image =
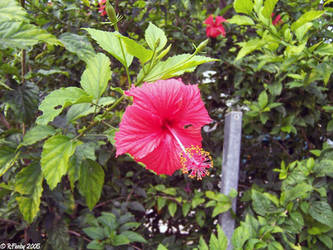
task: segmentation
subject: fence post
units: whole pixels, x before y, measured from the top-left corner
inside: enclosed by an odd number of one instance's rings
[[[224,132],[224,138],[223,151],[222,166],[221,189],[221,193],[228,195],[232,188],[233,189],[238,190],[239,171],[240,155],[241,138],[242,124],[242,112],[236,111],[232,111],[226,115],[225,119]],[[229,210],[228,212],[224,213],[219,216],[219,222],[229,241],[228,246],[228,250],[232,249],[231,239],[234,229],[235,225],[235,221],[232,216]],[[236,199],[234,199],[232,203],[232,208],[235,213],[236,211]]]

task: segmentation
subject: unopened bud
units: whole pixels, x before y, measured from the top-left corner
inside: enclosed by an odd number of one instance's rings
[[[116,23],[118,22],[116,13],[113,7],[110,3],[109,0],[107,0],[106,3],[106,7],[105,9],[107,14],[109,18],[112,23]]]

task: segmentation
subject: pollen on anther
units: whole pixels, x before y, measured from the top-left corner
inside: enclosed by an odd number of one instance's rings
[[[204,151],[201,147],[193,145],[185,149],[187,153],[183,152],[182,152],[180,156],[180,162],[182,166],[182,172],[188,174],[190,178],[195,178],[195,177],[199,180],[201,180],[204,176],[208,176],[210,174],[209,173],[208,169],[213,167],[213,162],[209,152]]]

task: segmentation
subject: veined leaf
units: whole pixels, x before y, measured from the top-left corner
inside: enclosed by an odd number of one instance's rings
[[[310,22],[322,16],[325,12],[326,11],[320,11],[312,10],[305,13],[296,21],[291,25],[291,29],[294,31],[295,31],[301,26],[308,22]]]
[[[220,227],[221,226],[217,225],[217,238],[212,232],[210,239],[209,245],[210,249],[221,250],[226,250],[228,245],[228,240],[224,232]]]
[[[104,50],[108,52],[113,56],[120,62],[125,66],[129,67],[131,65],[133,58],[133,56],[127,53],[126,52],[125,43],[118,37],[119,33],[115,32],[108,32],[90,28],[85,28],[85,29],[90,35]],[[122,43],[122,48],[121,46]]]
[[[238,53],[238,54],[235,60],[237,61],[238,60],[244,57],[254,51],[260,48],[267,43],[265,42],[267,41],[256,39],[254,39],[247,42],[245,42],[237,43],[242,47],[241,49]]]
[[[264,5],[264,7],[262,11],[263,16],[267,18],[270,18],[272,14],[276,4],[279,1],[277,0],[265,0]]]
[[[254,25],[254,23],[252,19],[251,18],[244,15],[235,15],[230,19],[228,19],[228,22],[231,23],[239,25]]]
[[[145,63],[151,59],[153,52],[153,51],[147,49],[140,44],[133,40],[127,37],[123,36],[121,36],[121,38],[125,44],[127,52],[132,55],[136,57],[140,60],[141,63]]]
[[[147,241],[139,234],[135,232],[131,231],[125,231],[120,234],[126,236],[129,240],[131,242],[136,242],[147,243]]]
[[[253,6],[254,5],[252,0],[235,0],[233,4],[234,6],[234,8],[237,13],[241,13],[250,14],[252,12]]]
[[[79,182],[78,181],[79,186],[79,190],[81,194],[85,197],[86,202],[89,209],[92,210],[100,198],[104,181],[104,176],[105,176],[103,168],[96,162],[89,159],[83,161],[81,165],[80,171]]]
[[[41,125],[37,125],[29,130],[24,136],[23,138],[23,142],[20,144],[24,146],[31,145],[50,136],[55,134],[56,132],[54,128],[49,126]]]
[[[325,201],[316,201],[312,203],[309,210],[309,213],[313,218],[321,223],[326,225],[330,227],[331,229],[333,226],[333,212],[331,206]]]
[[[75,54],[82,60],[86,62],[91,58],[93,58],[96,54],[94,49],[86,36],[79,35],[72,33],[67,32],[62,34],[59,38],[59,39],[63,44],[67,50]]]
[[[108,57],[101,53],[99,53],[87,62],[87,66],[85,70],[82,75],[80,83],[83,89],[94,97],[94,99],[99,99],[106,89],[108,82],[111,78],[110,61]]]
[[[74,154],[76,147],[83,142],[73,140],[66,136],[60,135],[59,134],[53,136],[47,140],[44,144],[43,149],[41,156],[41,165],[43,174],[51,190],[55,188],[57,184],[61,181],[62,176],[66,174],[69,166],[69,158]]]
[[[19,5],[17,1],[13,0],[9,0],[5,1],[1,1],[0,4],[0,21],[3,20],[13,20],[24,21],[28,21],[28,19],[26,17],[26,11]]]
[[[39,108],[44,113],[38,117],[36,123],[40,125],[46,125],[62,112],[63,109],[73,104],[80,103],[90,102],[92,99],[92,97],[88,95],[85,91],[79,88],[75,87],[69,87],[65,88],[61,88],[52,92],[47,96],[45,98],[42,102]]]
[[[190,54],[184,54],[170,57],[165,61],[160,62],[144,77],[143,81],[148,82],[153,82],[160,79],[166,79],[181,75],[185,72],[191,72],[195,70],[196,66],[209,62],[216,61],[218,60],[207,57],[201,56],[194,56]],[[140,74],[144,74],[141,71]]]
[[[15,149],[5,145],[2,145],[0,148],[0,177],[4,174],[5,174],[7,170],[13,166],[15,162],[19,155],[19,151],[17,154],[15,151]]]
[[[156,46],[156,50],[157,52],[163,49],[165,46],[167,42],[167,38],[165,35],[164,31],[156,26],[150,22],[147,29],[145,31],[145,39],[149,47],[153,50],[155,49],[155,45]]]
[[[22,196],[17,197],[16,199],[19,205],[19,208],[24,218],[28,223],[32,223],[33,220],[36,216],[39,210],[40,203],[40,199],[42,194],[43,189],[42,185],[43,179],[41,169],[38,163],[34,163],[22,169],[16,176],[15,191],[19,192]]]
[[[168,205],[168,210],[172,218],[173,217],[174,217],[175,214],[177,210],[177,203],[173,202],[170,202]]]
[[[4,21],[0,22],[0,49],[13,48],[19,48],[24,49],[34,45],[41,41],[46,42],[53,45],[62,45],[60,41],[56,37],[44,30],[37,27],[37,26],[19,21]]]
[[[75,104],[71,106],[66,115],[67,122],[73,122],[78,119],[82,117],[86,116],[95,112],[99,112],[100,108],[112,104],[115,100],[116,99],[110,96],[106,96],[108,97],[103,97],[99,99],[98,104],[98,108],[97,106],[89,103],[85,103]]]

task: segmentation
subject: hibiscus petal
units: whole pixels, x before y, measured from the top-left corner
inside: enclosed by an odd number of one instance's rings
[[[223,23],[224,22],[226,22],[226,18],[225,20],[222,16],[216,16],[215,26],[216,24],[217,26]]]
[[[208,124],[212,121],[208,114],[203,101],[202,100],[200,95],[200,91],[197,85],[184,85],[182,92],[183,97],[182,98],[182,107],[181,112],[177,113],[177,117],[176,119],[179,124],[183,126],[191,124],[195,127],[201,127],[204,125]]]
[[[156,148],[160,144],[161,138],[161,133],[164,133],[161,129],[161,121],[159,117],[151,113],[136,106],[132,105],[127,108],[123,116],[119,127],[119,131],[115,133],[116,149],[117,147],[116,156],[126,153],[130,153],[133,157],[137,158],[141,158],[145,156]]]
[[[167,80],[161,80],[154,83],[145,83],[140,87],[135,87],[130,90],[125,92],[128,95],[134,97],[133,101],[134,105],[136,105],[147,111],[155,114],[161,117],[161,119],[171,119],[180,111],[182,99],[182,92],[184,84],[180,80],[172,79]]]
[[[217,29],[220,35],[221,33],[225,38],[226,34],[224,27],[221,25],[222,26]]]
[[[203,22],[206,24],[210,25],[214,25],[214,19],[212,15],[211,15]]]

